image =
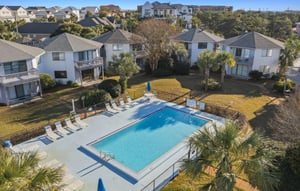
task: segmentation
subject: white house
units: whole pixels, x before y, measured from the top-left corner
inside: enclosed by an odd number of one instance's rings
[[[206,31],[200,30],[202,29],[196,29],[194,28],[189,30],[178,35],[175,39],[176,40],[184,44],[189,53],[188,62],[192,65],[196,63],[199,55],[200,54],[205,50],[216,51],[218,44],[219,41],[224,40],[224,39],[220,37]]]
[[[94,15],[92,16],[97,16],[98,14],[100,9],[98,8],[100,7],[92,6],[88,6],[86,7],[82,7],[80,10],[80,20],[87,18],[85,17],[88,12],[92,13]]]
[[[8,7],[4,6],[0,6],[0,21],[11,20],[9,21],[14,21],[15,19],[15,17],[12,12]]]
[[[77,17],[77,21],[81,20],[80,19],[80,10],[74,7],[70,6],[65,8],[61,11],[63,11],[68,15],[70,16],[68,17],[67,15],[67,19],[68,18],[70,18],[72,14],[76,16]]]
[[[87,81],[95,80],[99,79],[102,70],[103,62],[102,58],[100,56],[100,48],[102,47],[102,43],[97,42],[80,37],[68,33],[64,33],[48,39],[41,43],[39,46],[44,49],[46,53],[42,56],[41,61],[39,65],[39,69],[41,73],[47,73],[51,75],[54,79],[60,83],[65,84],[69,81],[78,83],[82,85],[82,82]]]
[[[248,78],[249,72],[253,70],[257,70],[265,74],[269,74],[271,75],[278,72],[279,67],[278,67],[280,52],[284,45],[283,43],[270,37],[261,34],[256,32],[249,32],[238,36],[234,37],[224,40],[220,42],[221,51],[225,51],[230,52],[234,55],[236,63],[235,67],[231,68],[227,66],[226,71],[227,74],[241,78]]]
[[[14,18],[13,22],[14,21],[25,20],[25,22],[30,22],[30,19],[27,13],[27,10],[21,6],[5,6],[12,11],[11,12],[11,13]]]
[[[1,52],[0,61],[0,104],[10,105],[21,102],[32,98],[38,95],[41,95],[41,89],[39,73],[37,68],[40,61],[40,57],[45,53],[42,49],[28,46],[0,39],[0,48]]]
[[[132,53],[132,54],[136,59],[137,64],[142,65],[143,63],[143,58],[145,54],[143,50],[142,39],[143,38],[135,34],[120,29],[116,29],[105,33],[93,39],[94,40],[103,43],[104,47],[104,60],[105,66],[108,66],[111,61],[112,61],[112,57],[113,55],[117,55],[117,56],[121,53]]]

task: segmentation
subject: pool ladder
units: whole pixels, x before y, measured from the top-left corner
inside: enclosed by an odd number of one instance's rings
[[[111,160],[109,159],[114,159],[115,158],[113,154],[114,153],[103,151],[99,151],[100,157],[102,159],[106,161]]]

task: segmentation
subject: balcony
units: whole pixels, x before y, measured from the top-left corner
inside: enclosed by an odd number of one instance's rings
[[[236,64],[237,64],[252,65],[253,63],[253,59],[254,61],[253,57],[251,58],[250,58],[236,57],[238,56],[235,57]]]
[[[38,70],[36,69],[32,69],[29,71],[21,72],[12,74],[4,75],[0,75],[0,85],[5,86],[11,86],[15,85],[28,83],[34,81],[36,81],[40,79]]]
[[[82,61],[75,61],[75,68],[80,71],[94,68],[98,67],[103,65],[103,58],[99,57],[96,58],[92,60]]]

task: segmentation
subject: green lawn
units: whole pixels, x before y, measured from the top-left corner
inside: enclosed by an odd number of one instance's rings
[[[180,95],[189,92],[191,89],[193,94],[197,95],[196,99],[201,99],[208,102],[238,110],[246,114],[248,120],[253,120],[256,116],[256,112],[261,110],[274,98],[267,94],[256,84],[250,83],[246,81],[230,80],[225,80],[225,87],[223,91],[211,92],[209,94],[199,91],[200,75],[180,76],[173,76],[159,79],[152,77],[142,75],[129,80],[128,85],[129,87],[128,92],[132,98],[136,98],[142,96],[146,86],[147,81],[151,81],[151,85],[154,90],[172,93]],[[72,108],[71,100],[79,97],[80,93],[94,88],[92,86],[88,88],[58,88],[50,92],[44,93],[42,99],[15,107],[0,106],[0,113],[1,118],[0,123],[0,139],[7,138],[10,134],[15,133],[21,130],[45,126],[47,124],[52,124],[58,120],[61,120],[68,116]],[[164,99],[164,97],[159,95],[160,98]],[[255,124],[260,124],[256,120]],[[266,119],[259,119],[263,121]]]

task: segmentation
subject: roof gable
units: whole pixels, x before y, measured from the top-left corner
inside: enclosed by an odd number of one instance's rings
[[[13,61],[22,60],[32,59],[44,53],[44,52],[42,49],[25,45],[13,42],[0,39],[0,46],[1,54],[0,61],[1,63],[5,62],[9,62]]]
[[[63,34],[58,35],[48,39],[43,42],[39,45],[42,48],[47,51],[61,51],[65,52],[67,51],[76,52],[90,50],[96,49],[100,49],[102,45],[101,43],[91,40],[87,39],[71,34],[67,33],[63,33]]]
[[[98,37],[97,37],[93,39],[99,42],[106,43],[111,43],[118,44],[116,43],[123,44],[132,44],[137,43],[142,41],[142,37],[133,33],[119,29],[115,29],[117,30],[114,30],[107,32],[103,34]]]
[[[234,37],[221,41],[220,43],[228,46],[239,47],[248,48],[267,49],[278,48],[280,49],[284,47],[284,43],[272,38],[261,34],[256,32],[249,32],[242,35]]]
[[[211,33],[198,29],[194,29],[196,28],[192,29],[191,29],[186,32],[179,34],[175,39],[182,41],[189,42],[218,42],[224,39]]]

